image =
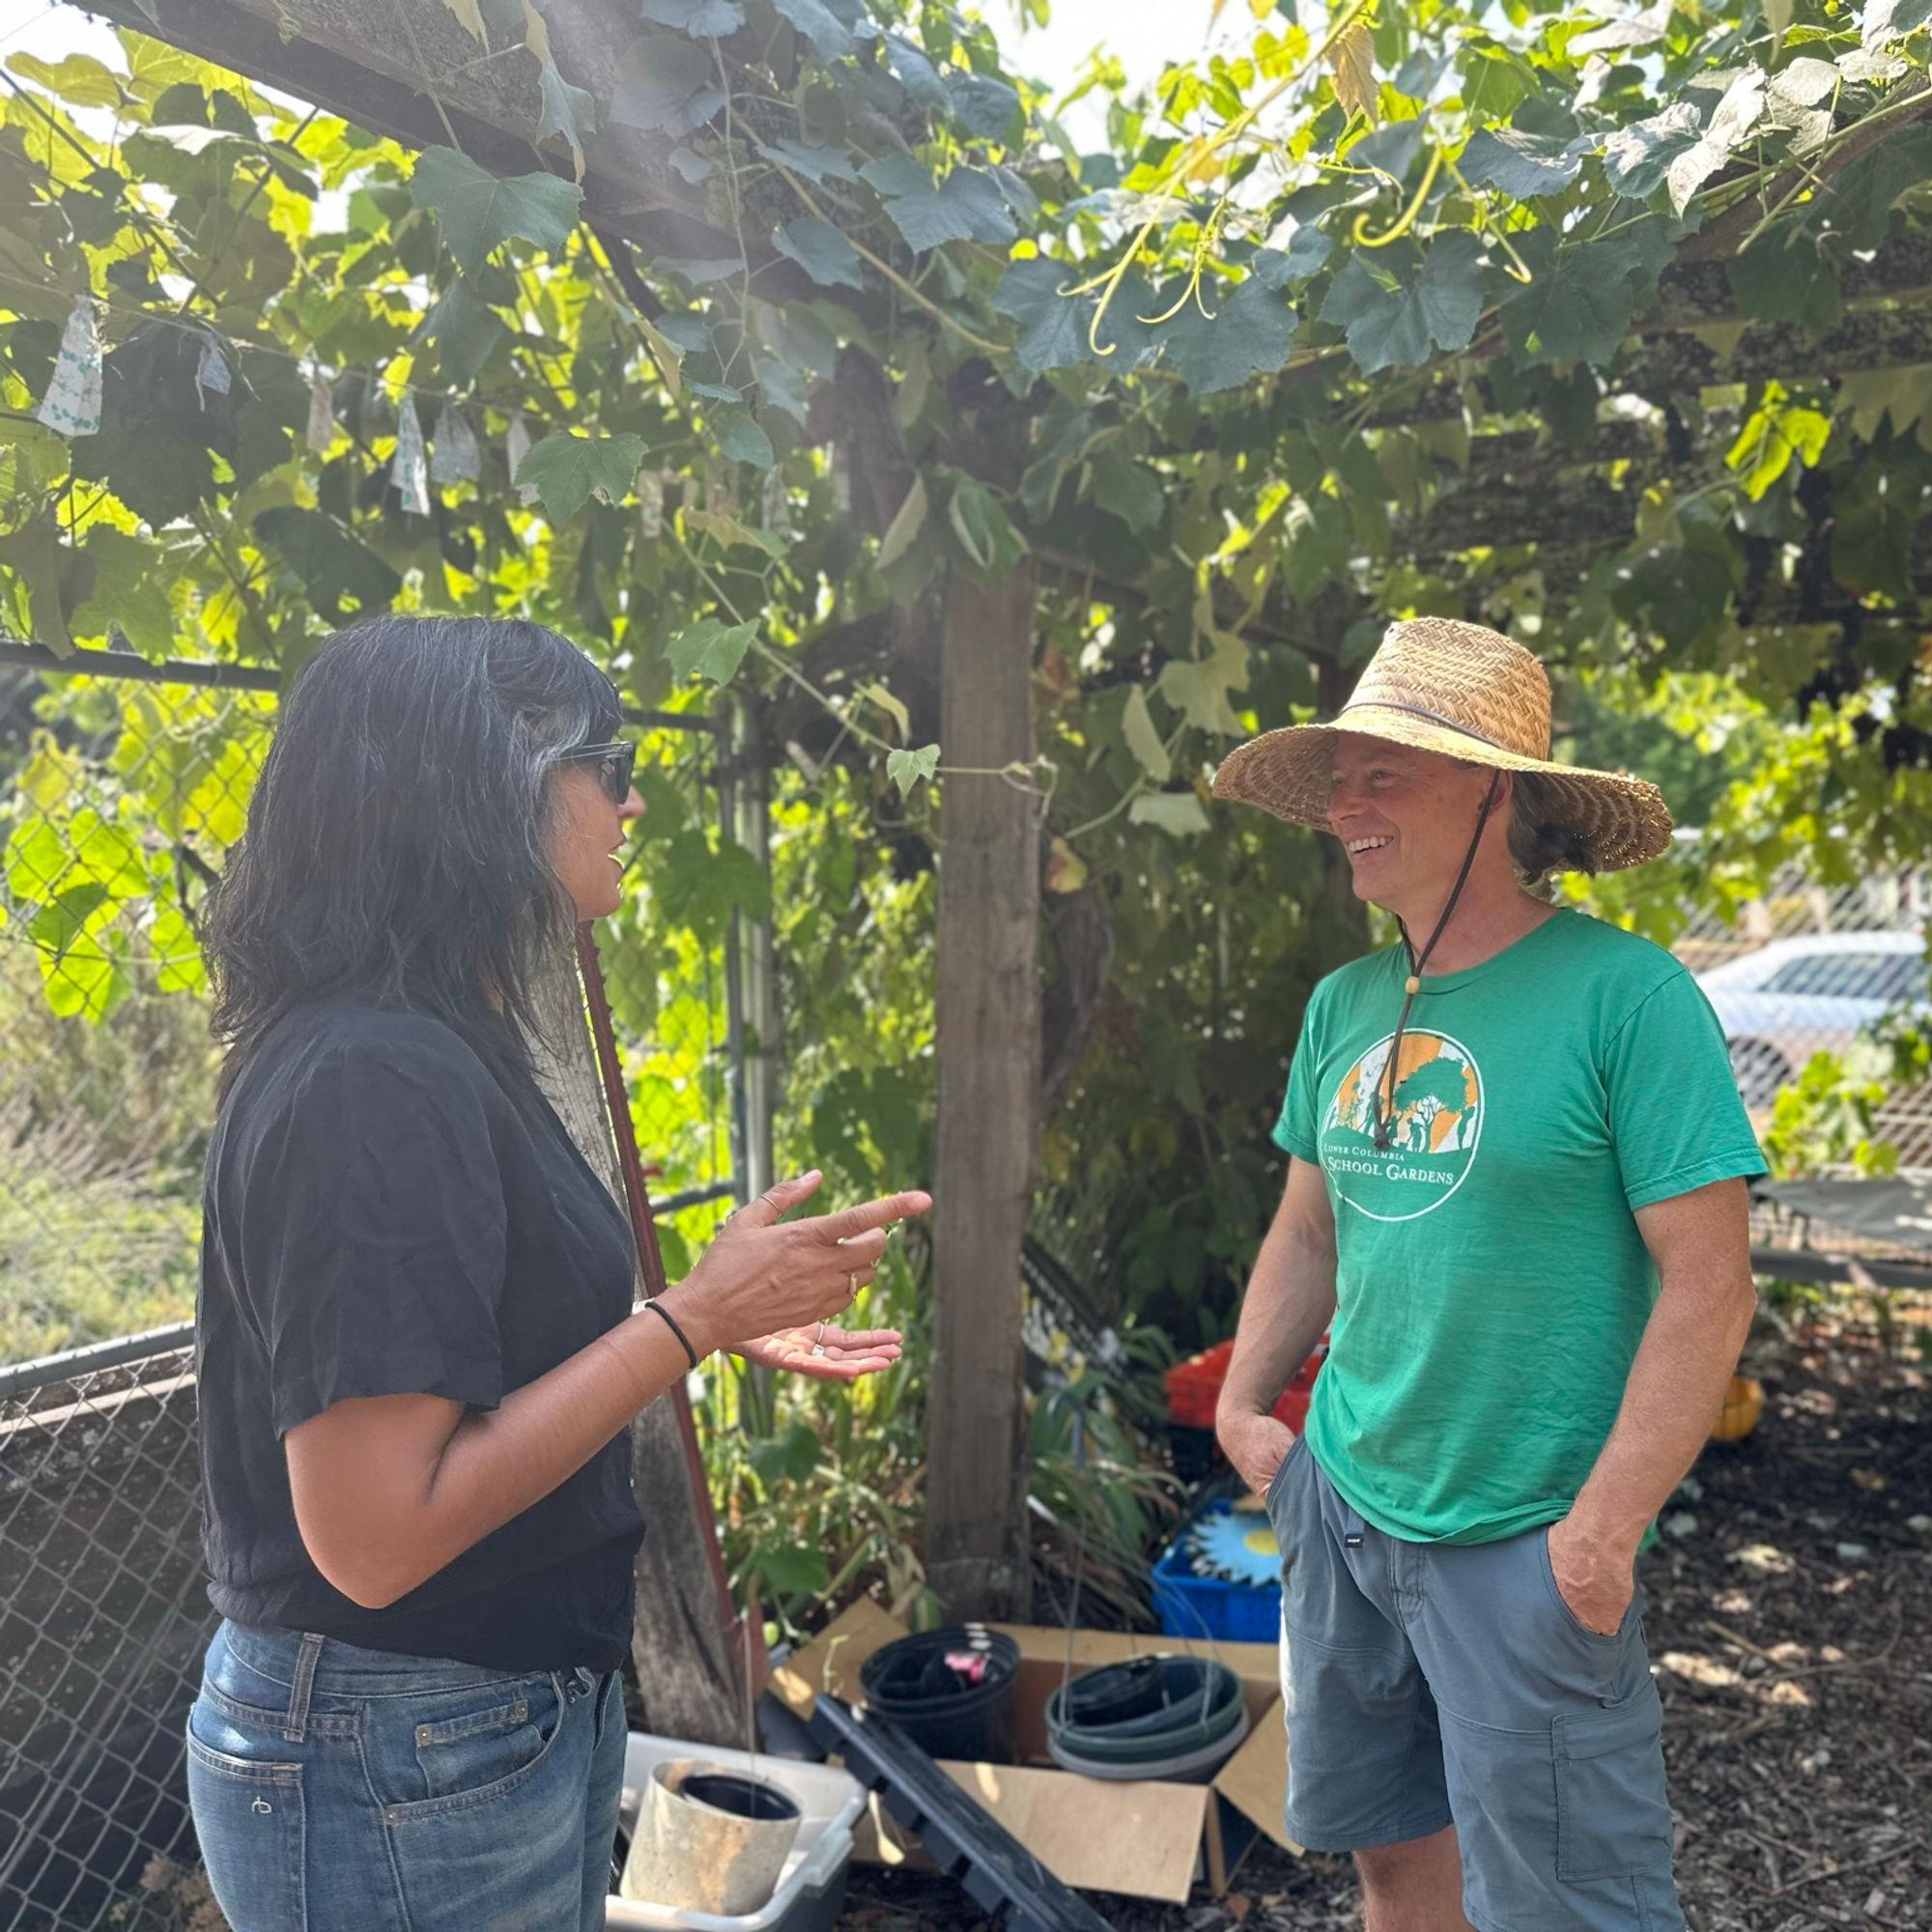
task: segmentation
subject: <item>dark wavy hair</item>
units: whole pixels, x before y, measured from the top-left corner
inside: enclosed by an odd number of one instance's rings
[[[433,1016],[458,1032],[512,1092],[529,1087],[526,1041],[538,1028],[535,980],[575,925],[572,899],[549,861],[550,777],[562,751],[616,738],[624,720],[616,689],[582,651],[558,634],[526,620],[388,615],[350,628],[327,643],[296,678],[251,799],[245,832],[203,907],[199,929],[214,990],[213,1029],[229,1049],[222,1074],[223,1094],[263,1037],[297,1005],[344,996]]]

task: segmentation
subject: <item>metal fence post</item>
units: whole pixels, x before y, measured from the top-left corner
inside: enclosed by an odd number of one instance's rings
[[[744,1154],[741,1171],[747,1199],[763,1192],[776,1179],[774,1137],[781,1022],[774,959],[772,910],[769,902],[758,918],[739,918],[743,1010]],[[747,696],[733,708],[732,757],[737,826],[733,836],[753,855],[767,878],[771,877],[770,800],[769,776],[759,753],[761,734],[756,698]]]

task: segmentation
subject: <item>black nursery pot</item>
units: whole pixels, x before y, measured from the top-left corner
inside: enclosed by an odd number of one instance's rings
[[[960,1760],[1010,1761],[1012,1732],[1012,1695],[1020,1653],[1010,1637],[977,1625],[951,1627],[899,1639],[881,1647],[861,1667],[861,1681],[868,1709],[896,1721],[931,1757]],[[984,1657],[984,1668],[977,1684],[946,1662],[948,1656]]]
[[[799,1804],[784,1791],[768,1781],[725,1771],[709,1771],[691,1774],[679,1783],[680,1796],[731,1815],[760,1822],[773,1822],[801,1816]]]

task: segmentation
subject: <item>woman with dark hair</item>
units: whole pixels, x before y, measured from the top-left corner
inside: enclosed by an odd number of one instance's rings
[[[235,1932],[569,1932],[603,1925],[625,1748],[618,1668],[630,1643],[632,1561],[642,1531],[624,1439],[630,1419],[718,1349],[836,1379],[883,1369],[899,1356],[897,1332],[828,1326],[873,1272],[894,1221],[930,1206],[918,1192],[780,1226],[818,1183],[815,1172],[782,1183],[733,1215],[686,1278],[634,1311],[632,1230],[536,1087],[526,1042],[539,1030],[538,980],[582,923],[616,909],[624,825],[640,812],[615,688],[575,646],[528,622],[389,617],[343,633],[298,678],[253,796],[245,834],[208,907],[204,934],[228,1057],[208,1164],[197,1350],[210,1598],[222,1615],[187,1727],[190,1804],[214,1894]]]

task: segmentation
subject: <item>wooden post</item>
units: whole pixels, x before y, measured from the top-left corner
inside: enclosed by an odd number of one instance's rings
[[[929,1406],[926,1577],[951,1615],[1025,1618],[1030,1606],[1020,1258],[1034,1174],[1039,1083],[1039,826],[1037,798],[997,776],[956,775],[943,780],[938,869],[937,1110],[934,1172],[935,1321]],[[997,587],[983,588],[955,572],[945,594],[941,737],[947,765],[983,771],[1031,762],[1035,753],[1031,698],[1033,587],[1031,568],[1022,566]]]
[[[736,1626],[719,1593],[715,1527],[707,1493],[694,1490],[687,1448],[690,1412],[681,1383],[641,1412],[632,1426],[632,1474],[647,1530],[636,1563],[638,1608],[633,1650],[647,1724],[657,1734],[705,1744],[745,1747],[749,1709]],[[629,1210],[611,1120],[585,1020],[583,991],[575,959],[566,953],[557,960],[544,986],[540,1037],[530,1043],[540,1084],[581,1152],[622,1208]]]

